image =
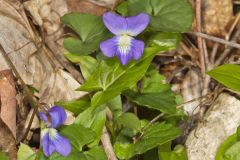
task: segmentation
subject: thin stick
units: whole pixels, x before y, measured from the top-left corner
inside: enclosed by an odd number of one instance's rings
[[[214,94],[212,93],[208,93],[203,96],[198,97],[191,100],[185,102],[180,105],[179,105],[175,108],[179,109],[181,108],[186,104],[187,104],[200,100],[204,98],[207,98],[208,96]]]
[[[236,0],[232,2],[235,3],[233,4],[240,5],[240,1]]]
[[[108,160],[117,160],[116,156],[114,152],[113,146],[112,146],[109,134],[106,128],[106,126],[104,126],[103,131],[101,138],[101,141],[106,154],[108,158]]]
[[[155,117],[146,125],[142,128],[142,131],[144,131],[148,128],[154,123],[160,119],[160,118],[164,116],[164,113],[161,113]]]
[[[135,142],[141,139],[147,129],[154,123],[162,117],[164,116],[164,113],[161,113],[154,118],[147,124],[141,129],[141,133],[140,136],[134,138],[134,140]]]
[[[238,13],[236,18],[235,18],[234,22],[229,31],[227,35],[226,36],[226,40],[230,40],[231,35],[234,29],[238,23],[240,19],[240,13]]]
[[[213,64],[215,61],[216,56],[218,49],[219,45],[220,44],[216,42],[213,47],[211,54],[211,57],[210,62]]]
[[[240,44],[233,42],[229,41],[216,37],[212,36],[199,32],[187,32],[187,33],[197,36],[207,39],[217,42],[223,44],[236,48],[240,49]]]
[[[192,53],[186,45],[182,42],[180,42],[180,45],[185,52],[193,59],[193,57]]]
[[[197,38],[198,44],[198,48],[199,50],[198,55],[199,53],[200,64],[201,70],[203,77],[205,77],[206,67],[205,60],[205,56],[203,44],[203,40],[202,37],[198,36]],[[197,28],[198,32],[202,32],[202,23],[200,22],[202,22],[201,18],[202,20],[201,14],[202,0],[196,0],[196,16]]]
[[[232,50],[234,48],[230,47],[227,47],[229,48],[226,48],[219,58],[216,60],[215,65],[216,66],[220,65],[222,62]],[[240,30],[239,28],[233,36],[232,41],[236,41],[237,37],[238,38],[240,34]]]

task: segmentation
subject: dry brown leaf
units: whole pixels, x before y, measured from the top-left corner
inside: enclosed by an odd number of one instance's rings
[[[1,118],[0,119],[0,140],[1,138],[0,145],[0,150],[3,152],[7,152],[11,159],[11,160],[15,160],[16,158],[16,143],[15,139],[7,125],[3,122]]]
[[[23,3],[25,9],[28,10],[32,17],[32,20],[36,22],[36,24],[42,27],[47,33],[47,34],[51,34],[55,32],[59,29],[61,25],[60,20],[60,16],[64,15],[68,11],[66,2],[64,1],[66,0],[40,0],[42,1],[36,0],[31,0]]]
[[[87,0],[93,3],[97,4],[101,6],[103,6],[107,8],[111,8],[112,9],[116,7],[122,0]]]
[[[0,106],[1,110],[0,115],[1,118],[11,131],[14,137],[16,138],[16,98],[16,93],[15,86],[12,73],[11,70],[3,70],[5,71],[0,71]]]
[[[106,10],[107,12],[107,8],[106,8],[102,6],[97,5],[88,1],[78,0],[66,0],[68,7],[69,10],[73,12],[88,13],[98,15],[102,15]]]

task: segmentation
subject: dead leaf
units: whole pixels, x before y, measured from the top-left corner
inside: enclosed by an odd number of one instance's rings
[[[0,142],[0,150],[3,152],[7,152],[9,155],[11,159],[11,160],[15,160],[16,158],[16,143],[15,139],[7,125],[3,122],[1,118],[0,119],[0,134],[1,132],[0,137],[1,141]]]
[[[16,93],[15,86],[12,73],[11,70],[3,70],[5,71],[0,71],[0,101],[1,107],[0,105],[1,110],[0,115],[1,118],[11,131],[14,137],[16,138],[16,110],[17,106],[16,101]]]
[[[90,14],[101,15],[108,10],[106,9],[108,8],[106,8],[102,6],[97,5],[88,1],[78,0],[66,0],[68,7],[69,10],[73,12],[87,13]]]

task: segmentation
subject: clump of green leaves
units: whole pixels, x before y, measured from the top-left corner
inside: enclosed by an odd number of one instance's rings
[[[89,95],[77,100],[55,102],[56,104],[74,113],[76,117],[75,122],[71,125],[60,128],[60,133],[69,139],[73,149],[69,157],[61,157],[57,152],[48,158],[45,158],[41,150],[37,153],[33,152],[29,146],[21,144],[18,154],[21,160],[32,158],[42,160],[48,159],[61,160],[106,160],[107,156],[100,144],[100,140],[104,125],[109,131],[116,156],[120,159],[131,159],[137,156],[146,157],[149,153],[154,152],[152,155],[153,159],[167,160],[166,156],[172,160],[186,160],[186,156],[185,149],[181,146],[177,146],[172,150],[170,146],[172,140],[181,135],[181,131],[173,121],[167,121],[169,117],[173,118],[175,123],[184,116],[183,112],[175,107],[178,105],[178,95],[172,92],[170,85],[165,83],[165,78],[155,68],[150,65],[156,54],[175,49],[181,39],[181,32],[187,31],[191,26],[193,16],[191,6],[186,0],[128,0],[121,3],[115,11],[125,16],[135,15],[141,12],[147,13],[151,16],[150,25],[146,31],[138,37],[145,42],[145,47],[143,55],[138,61],[132,61],[126,65],[122,66],[116,58],[108,59],[102,55],[99,49],[99,43],[108,38],[111,34],[103,24],[102,17],[88,14],[74,13],[65,14],[61,19],[62,23],[72,29],[77,34],[73,37],[69,37],[64,40],[64,46],[69,52],[64,55],[72,62],[79,65],[85,81],[77,90],[82,91],[87,91]],[[157,114],[164,114],[160,122],[156,122],[150,123],[151,117],[140,118],[130,110],[126,110],[125,102],[140,109],[147,109],[151,112]],[[112,119],[106,118],[108,112],[112,112]],[[163,145],[168,145],[168,150],[163,150]]]

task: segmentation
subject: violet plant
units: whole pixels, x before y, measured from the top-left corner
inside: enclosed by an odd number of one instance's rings
[[[76,118],[73,124],[60,128],[59,132],[55,129],[64,122],[66,118],[65,112],[58,107],[54,107],[49,110],[47,114],[41,113],[40,116],[46,126],[42,131],[41,141],[44,155],[42,154],[41,149],[38,153],[34,153],[28,148],[29,153],[36,157],[41,157],[42,159],[75,160],[81,159],[86,160],[107,160],[109,155],[106,154],[101,136],[104,128],[106,127],[110,136],[114,154],[117,158],[126,160],[133,159],[139,156],[143,159],[149,160],[149,155],[155,159],[169,160],[164,155],[161,148],[169,148],[168,157],[173,155],[177,152],[185,156],[185,150],[183,146],[178,146],[181,150],[171,150],[171,142],[181,135],[181,131],[176,124],[179,120],[184,118],[185,116],[181,109],[175,107],[181,103],[179,96],[171,90],[170,84],[165,84],[165,78],[150,64],[156,55],[176,48],[181,39],[181,33],[187,31],[191,27],[192,19],[192,9],[190,4],[185,0],[128,0],[122,2],[114,11],[105,13],[101,16],[78,13],[71,13],[64,15],[61,19],[63,24],[75,31],[76,36],[64,39],[64,46],[69,52],[64,55],[71,61],[79,65],[82,74],[84,78],[84,83],[76,90],[88,92],[89,95],[76,100],[56,102],[56,105],[60,106],[74,114]],[[131,109],[132,105],[136,109],[143,112],[147,109],[151,116],[135,114]],[[165,115],[162,119],[155,122],[152,121],[152,115],[159,115]],[[20,145],[19,156],[23,155],[24,146]],[[186,160],[186,157],[181,156],[181,160]]]

